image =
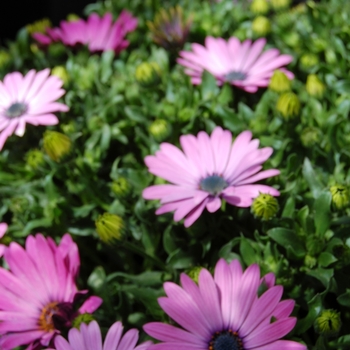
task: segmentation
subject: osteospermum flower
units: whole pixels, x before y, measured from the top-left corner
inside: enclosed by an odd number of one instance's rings
[[[24,76],[19,72],[10,73],[5,76],[3,82],[0,82],[0,150],[2,149],[6,139],[14,133],[18,136],[23,136],[25,129],[26,123],[37,125],[53,125],[59,122],[57,117],[51,113],[60,111],[65,112],[69,109],[66,105],[55,101],[62,96],[66,91],[60,88],[63,84],[62,80],[55,76],[50,76],[50,69],[45,69],[38,72],[31,70]]]
[[[103,300],[94,296],[87,299],[79,309],[75,310],[75,304],[83,298],[87,291],[78,291],[76,284],[76,279],[80,263],[78,249],[69,234],[64,235],[58,247],[51,238],[45,238],[40,233],[35,236],[28,236],[26,240],[26,250],[13,241],[5,251],[4,258],[10,269],[0,268],[0,349],[5,350],[13,349],[21,345],[30,344],[29,350],[41,345],[47,346],[56,334],[66,327],[70,327],[73,319],[80,313],[90,313],[96,310]]]
[[[190,135],[184,135],[179,138],[183,151],[168,143],[162,143],[155,156],[147,156],[144,161],[152,174],[163,178],[173,184],[166,184],[150,186],[143,191],[143,198],[148,199],[160,199],[162,205],[155,213],[160,214],[175,211],[174,220],[178,221],[185,218],[185,227],[192,225],[198,218],[206,207],[209,212],[216,212],[221,206],[221,198],[232,205],[240,207],[248,207],[252,204],[252,200],[261,193],[268,193],[276,197],[280,193],[273,187],[252,183],[279,174],[279,170],[273,169],[262,171],[262,163],[266,161],[272,153],[272,148],[266,147],[258,150],[259,140],[253,140],[251,131],[245,131],[238,135],[232,145],[232,133],[217,126],[210,136],[203,131],[198,133],[197,137]]]
[[[0,239],[4,236],[8,228],[8,225],[5,223],[0,223]],[[2,257],[5,251],[6,247],[5,245],[1,244],[0,245],[0,257]]]
[[[122,337],[123,327],[121,322],[117,322],[112,325],[108,331],[103,345],[102,342],[101,332],[98,323],[95,321],[91,321],[88,326],[83,322],[80,327],[80,331],[73,327],[69,332],[68,337],[68,341],[61,336],[57,336],[55,339],[55,346],[56,350],[84,350],[88,349],[101,350],[146,350],[153,342],[148,341],[136,346],[138,339],[138,330],[132,329],[127,332]]]
[[[62,21],[59,28],[49,28],[46,30],[46,34],[36,33],[32,34],[34,38],[43,45],[48,45],[54,42],[61,42],[68,46],[74,46],[78,44],[87,45],[91,52],[101,52],[109,50],[112,50],[118,53],[125,49],[130,43],[124,38],[126,34],[135,30],[137,26],[137,19],[132,16],[129,12],[124,10],[121,13],[118,19],[113,23],[113,18],[111,13],[107,13],[101,18],[95,13],[91,14],[86,21],[82,19],[74,21]]]
[[[157,300],[162,308],[180,327],[157,322],[145,324],[144,329],[147,333],[162,342],[150,346],[148,350],[173,350],[177,349],[198,350],[307,350],[306,346],[294,341],[280,340],[294,328],[297,319],[290,316],[294,306],[294,300],[287,300],[281,301],[283,287],[274,285],[275,278],[273,274],[269,274],[260,279],[260,273],[258,265],[251,265],[243,272],[240,264],[236,259],[229,264],[222,259],[217,263],[213,278],[208,270],[202,269],[199,275],[198,285],[186,274],[181,275],[181,287],[171,282],[165,282],[164,287],[167,297],[162,297]],[[259,297],[258,290],[261,285],[268,289]]]
[[[257,91],[259,87],[264,87],[268,86],[270,79],[273,74],[274,70],[279,69],[287,75],[289,79],[293,79],[294,74],[282,67],[292,61],[292,56],[288,55],[280,55],[278,49],[269,49],[263,52],[266,40],[262,38],[255,41],[247,40],[241,43],[236,37],[232,37],[227,41],[221,38],[206,37],[205,42],[205,46],[195,43],[192,44],[192,52],[185,51],[181,51],[177,62],[185,67],[185,73],[189,75],[193,84],[200,84],[203,71],[205,70],[215,76],[219,85],[227,82],[248,92],[253,93]]]

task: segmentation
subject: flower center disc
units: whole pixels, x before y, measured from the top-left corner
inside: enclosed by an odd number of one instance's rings
[[[248,75],[242,72],[236,71],[232,71],[225,75],[225,81],[241,81],[246,79]]]
[[[51,302],[44,307],[41,314],[39,318],[39,328],[47,332],[56,330],[52,319],[53,315],[57,314],[59,311],[59,307],[57,302]]]
[[[200,189],[210,193],[211,195],[215,196],[221,193],[222,190],[228,186],[227,182],[221,177],[217,175],[212,175],[200,181]]]
[[[244,350],[242,342],[240,338],[239,337],[237,332],[233,332],[231,330],[220,332],[218,332],[212,336],[212,339],[209,344],[209,350]]]
[[[14,118],[19,117],[24,114],[27,110],[27,105],[23,103],[17,102],[15,103],[14,103],[6,110],[5,115],[10,118]]]

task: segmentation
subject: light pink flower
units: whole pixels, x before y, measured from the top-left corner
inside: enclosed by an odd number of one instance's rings
[[[0,240],[3,237],[6,232],[8,228],[8,225],[5,223],[0,223]],[[0,244],[0,257],[2,257],[4,253],[6,248],[8,247],[4,246],[6,245]]]
[[[257,293],[262,282],[258,265],[251,265],[243,272],[239,261],[235,260],[228,264],[223,258],[216,264],[214,279],[208,270],[202,269],[199,275],[198,286],[187,274],[181,274],[181,287],[171,282],[165,282],[164,287],[167,296],[157,299],[161,307],[180,327],[157,322],[145,324],[144,329],[149,335],[162,342],[150,346],[149,350],[174,350],[178,349],[195,350],[221,350],[226,349],[249,350],[307,350],[306,346],[294,341],[279,340],[293,329],[296,323],[296,319],[290,315],[294,307],[294,300],[282,300],[283,286],[274,286],[274,277],[267,289],[260,297]],[[272,276],[266,276],[270,281]]]
[[[59,28],[47,28],[46,35],[41,33],[34,33],[33,36],[37,41],[44,45],[48,45],[54,42],[61,42],[68,46],[74,46],[78,44],[88,45],[90,52],[101,52],[109,50],[113,50],[116,54],[125,49],[130,43],[124,38],[126,34],[135,30],[137,26],[137,19],[133,17],[129,12],[124,10],[121,13],[118,19],[113,23],[112,13],[107,13],[101,18],[95,13],[91,14],[85,22],[82,18],[76,21],[62,21]]]
[[[23,136],[25,129],[26,123],[37,125],[53,125],[59,122],[57,117],[51,113],[60,111],[67,112],[69,108],[64,104],[55,101],[66,92],[61,87],[63,84],[62,80],[55,76],[50,76],[50,69],[45,69],[38,72],[31,70],[24,76],[19,72],[10,73],[5,76],[3,82],[0,81],[0,151],[8,137],[14,133],[18,136]]]
[[[245,131],[238,135],[232,145],[232,133],[217,126],[210,136],[201,130],[196,137],[192,135],[184,135],[179,138],[183,151],[168,143],[162,143],[154,156],[146,156],[145,162],[150,172],[172,183],[168,184],[150,186],[143,191],[143,198],[148,199],[161,199],[161,207],[156,211],[157,215],[174,211],[174,221],[185,219],[185,226],[188,227],[196,221],[206,207],[210,213],[217,211],[221,206],[221,198],[232,205],[240,207],[248,207],[252,204],[252,200],[261,193],[268,193],[274,196],[279,196],[279,191],[269,186],[251,183],[280,174],[279,170],[275,169],[261,171],[263,163],[269,158],[273,151],[269,146],[258,150],[259,143],[257,139],[252,140],[252,135],[251,131]]]
[[[75,304],[84,297],[87,291],[77,291],[76,280],[80,263],[78,248],[69,234],[65,234],[58,245],[50,238],[45,238],[40,233],[35,236],[27,236],[25,249],[13,241],[5,251],[4,258],[10,269],[0,268],[0,349],[9,350],[21,345],[29,344],[29,349],[33,349],[40,345],[48,346],[51,340],[63,327],[71,327],[71,320],[80,313],[93,312],[100,306],[102,300],[94,296],[87,299],[79,309],[75,309]]]
[[[121,322],[117,322],[112,325],[108,331],[103,345],[102,342],[101,332],[98,324],[95,320],[86,325],[87,324],[82,323],[79,330],[73,327],[69,332],[68,337],[68,341],[61,336],[57,336],[55,339],[55,346],[56,350],[84,350],[88,349],[99,350],[147,350],[152,343],[151,341],[148,341],[136,346],[138,339],[138,330],[132,329],[127,332],[122,337],[123,327]]]
[[[177,62],[185,67],[185,73],[190,76],[193,84],[200,84],[203,71],[205,70],[212,74],[216,78],[219,85],[227,82],[248,92],[253,93],[257,91],[259,87],[264,87],[268,86],[270,79],[273,74],[274,70],[279,69],[285,73],[289,79],[293,79],[293,73],[283,68],[284,66],[292,61],[293,57],[289,55],[280,55],[278,49],[269,49],[263,52],[266,40],[262,38],[255,41],[247,40],[241,43],[236,37],[232,37],[227,41],[221,38],[206,37],[205,42],[205,46],[195,43],[192,44],[192,52],[186,51],[181,51]]]

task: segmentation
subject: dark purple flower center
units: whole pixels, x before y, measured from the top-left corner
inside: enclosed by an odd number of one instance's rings
[[[216,175],[212,175],[205,178],[200,181],[200,189],[210,193],[211,195],[215,196],[221,193],[223,189],[227,187],[228,183],[220,176]]]
[[[232,71],[230,72],[224,76],[225,80],[226,81],[230,82],[231,81],[241,81],[246,79],[247,78],[247,74],[242,72],[236,71]]]
[[[27,110],[27,106],[25,103],[15,102],[5,111],[5,115],[10,118],[16,118],[22,116]]]
[[[217,332],[212,336],[212,340],[210,341],[208,350],[244,350],[243,346],[242,341],[239,337],[237,332],[234,332],[230,330],[227,331]]]

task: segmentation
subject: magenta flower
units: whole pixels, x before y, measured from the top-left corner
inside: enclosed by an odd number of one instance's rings
[[[40,233],[35,236],[28,236],[26,240],[26,250],[13,241],[5,251],[4,258],[10,269],[0,268],[0,349],[5,350],[13,349],[21,345],[29,344],[29,349],[33,349],[41,345],[47,346],[55,335],[62,329],[66,327],[71,327],[71,322],[79,313],[94,312],[100,305],[102,300],[95,296],[88,298],[77,311],[74,304],[85,298],[86,291],[77,291],[76,280],[80,264],[78,248],[69,234],[65,234],[58,245],[50,238],[45,238]]]
[[[58,123],[58,118],[52,113],[60,111],[67,112],[69,108],[64,104],[56,102],[66,91],[60,88],[63,84],[62,80],[55,76],[49,76],[51,70],[45,69],[38,72],[31,70],[24,76],[19,72],[10,73],[5,76],[3,82],[0,81],[0,151],[8,137],[14,133],[18,136],[23,136],[25,129],[26,123],[37,125],[53,125]]]
[[[68,337],[69,342],[61,336],[57,336],[55,339],[55,346],[56,350],[84,350],[88,349],[99,350],[147,350],[152,343],[151,341],[148,341],[136,346],[138,339],[138,330],[132,329],[127,332],[122,336],[123,327],[121,322],[117,322],[112,325],[108,331],[103,345],[102,342],[101,332],[98,323],[95,321],[91,321],[89,325],[82,323],[79,330],[73,327],[69,332]]]
[[[180,53],[181,58],[177,58],[177,62],[185,67],[185,73],[190,76],[193,84],[200,84],[203,71],[205,70],[215,76],[219,85],[227,82],[248,92],[253,93],[257,91],[259,87],[264,87],[268,86],[270,79],[273,74],[274,70],[279,69],[287,75],[289,79],[293,79],[293,73],[283,68],[284,66],[292,61],[293,57],[289,55],[279,55],[278,49],[269,49],[262,53],[262,51],[266,43],[265,39],[259,39],[254,42],[247,40],[242,43],[235,37],[232,37],[227,41],[221,38],[206,37],[205,42],[205,46],[195,43],[192,44],[192,52],[182,51]]]
[[[162,342],[150,346],[148,350],[175,350],[179,349],[194,350],[282,350],[307,350],[306,346],[294,341],[279,340],[293,329],[297,320],[293,317],[289,317],[294,307],[294,300],[288,300],[280,301],[283,291],[283,287],[274,285],[274,274],[268,274],[261,280],[259,267],[255,264],[250,266],[243,272],[239,261],[235,260],[228,264],[222,259],[217,263],[213,278],[208,270],[202,269],[199,276],[198,285],[186,274],[181,275],[181,287],[171,282],[165,282],[164,287],[167,297],[160,297],[158,301],[163,310],[182,328],[167,324],[155,322],[146,324],[143,328],[147,333]],[[259,297],[258,290],[263,282],[268,289]]]
[[[62,21],[59,28],[46,28],[46,35],[41,33],[34,33],[33,36],[37,41],[44,45],[48,45],[54,42],[61,42],[68,46],[74,46],[78,44],[88,45],[90,52],[101,52],[109,50],[112,50],[118,53],[125,49],[130,43],[124,38],[126,34],[135,30],[137,26],[137,19],[133,17],[129,12],[124,10],[121,13],[118,19],[113,23],[112,13],[107,13],[101,18],[95,13],[91,14],[86,21],[80,19],[72,22]]]
[[[0,240],[3,237],[6,232],[8,228],[8,225],[5,223],[0,223]],[[6,245],[0,244],[0,258],[2,257],[4,253],[6,248],[8,247],[4,246]]]
[[[178,221],[185,218],[185,226],[189,227],[196,221],[206,207],[210,213],[217,211],[221,206],[221,198],[232,205],[240,207],[249,207],[252,203],[253,199],[261,193],[268,193],[274,196],[279,196],[279,191],[269,186],[251,183],[280,174],[279,170],[273,169],[262,171],[262,163],[266,161],[272,153],[272,148],[266,147],[258,150],[259,140],[251,140],[253,134],[249,131],[245,131],[238,135],[232,145],[232,133],[217,126],[210,136],[204,132],[199,132],[197,138],[192,135],[184,135],[179,138],[183,151],[168,143],[162,143],[155,156],[147,156],[144,161],[152,174],[163,178],[173,184],[154,185],[147,188],[143,191],[143,198],[148,199],[161,199],[161,207],[155,211],[157,215],[174,211],[174,220]]]

